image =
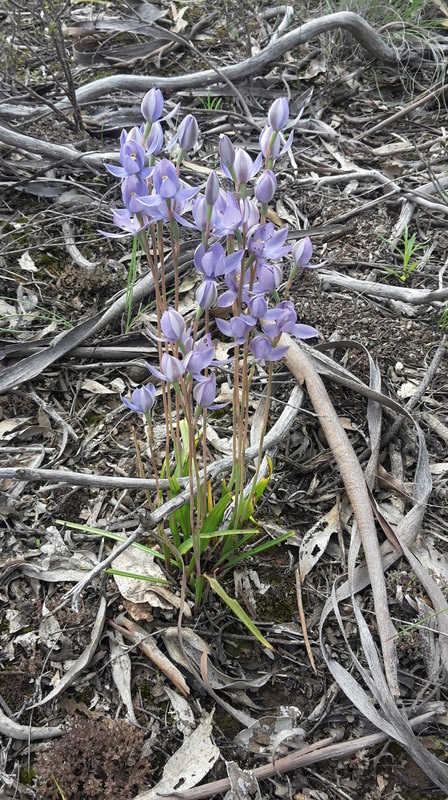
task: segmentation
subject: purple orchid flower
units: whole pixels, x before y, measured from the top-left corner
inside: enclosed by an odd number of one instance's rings
[[[171,201],[177,201],[182,204],[194,197],[199,189],[188,187],[180,182],[175,166],[167,159],[162,159],[154,169],[152,176],[153,180],[153,193],[139,198],[139,210],[146,211],[156,209],[160,206],[162,200],[165,204],[169,201],[171,209]]]
[[[278,346],[274,347],[267,336],[261,334],[254,337],[249,346],[250,351],[254,357],[255,362],[263,365],[267,362],[279,360],[285,355],[288,350],[288,346]]]
[[[147,121],[153,123],[160,119],[164,106],[164,98],[161,90],[153,86],[145,95],[141,104],[141,110],[143,118]]]
[[[149,414],[155,402],[155,387],[151,382],[149,384],[137,387],[132,393],[130,400],[123,396],[121,398],[123,403],[131,410],[140,413]]]
[[[206,377],[200,377],[193,388],[193,396],[198,405],[202,408],[213,410],[222,408],[229,403],[216,404],[215,401],[216,395],[216,378],[214,374],[212,374]]]
[[[210,222],[213,233],[218,236],[233,234],[237,228],[241,227],[243,219],[243,212],[240,205],[232,193],[228,191],[220,190],[219,195],[213,209],[212,217]]]
[[[147,123],[152,124],[160,120],[161,122],[166,121],[176,114],[180,106],[180,103],[176,105],[169,113],[162,117],[162,114],[164,106],[164,99],[161,90],[153,86],[145,95],[141,104],[141,110],[143,118],[145,119]]]
[[[246,185],[258,172],[262,163],[262,154],[258,153],[258,155],[254,162],[247,152],[241,148],[237,148],[235,154],[235,158],[233,167],[237,181],[239,185]],[[232,177],[229,171],[228,173],[228,177]]]
[[[210,174],[207,180],[205,190],[205,199],[207,206],[211,207],[214,206],[219,196],[219,190],[220,188],[217,173],[213,170]]]
[[[208,221],[208,210],[206,201],[204,195],[200,194],[194,198],[192,210],[195,228],[201,232],[205,232],[207,227]]]
[[[243,254],[243,250],[237,250],[228,256],[225,255],[225,251],[221,243],[215,242],[207,251],[202,243],[196,248],[194,256],[194,263],[197,270],[207,278],[214,279],[219,276],[224,275],[233,270],[239,268]]]
[[[257,259],[271,259],[276,260],[281,258],[285,255],[290,252],[290,246],[283,246],[289,231],[287,227],[281,229],[276,232],[273,223],[265,223],[251,232],[248,242],[248,249],[254,254]]]
[[[219,362],[214,363],[215,349],[212,343],[210,334],[206,334],[199,341],[195,343],[192,350],[185,356],[185,369],[196,378],[200,375],[201,371],[205,369],[212,364],[219,365]]]
[[[241,273],[235,269],[225,275],[225,282],[228,290],[219,297],[218,304],[221,307],[225,307],[229,306],[239,297],[241,281]],[[241,298],[244,303],[248,305],[249,301],[250,271],[246,270],[244,274],[241,292]]]
[[[170,354],[164,353],[161,360],[161,368],[159,370],[146,362],[146,365],[150,372],[161,380],[170,383],[177,383],[184,373],[185,371],[185,362]]]
[[[148,177],[152,171],[152,167],[145,167],[145,151],[142,145],[137,141],[133,139],[127,139],[122,144],[120,150],[120,161],[123,166],[120,167],[105,163],[104,165],[109,172],[116,177],[121,178],[125,178],[131,175],[137,175],[140,179],[144,179]]]
[[[261,260],[257,262],[257,269],[256,273],[257,281],[253,288],[253,294],[263,294],[272,292],[278,287],[282,280],[283,276],[283,271],[279,264],[275,263],[268,263]]]
[[[220,138],[219,147],[220,159],[221,167],[228,178],[234,179],[232,174],[235,158],[235,149],[233,144],[227,135],[223,134]]]
[[[262,131],[259,138],[260,151],[265,159],[269,151],[269,156],[273,162],[278,158],[284,155],[291,147],[293,139],[293,132],[292,130],[286,142],[282,139],[281,134],[277,135],[275,131],[270,126],[266,126]]]
[[[318,331],[313,327],[301,324],[296,324],[297,316],[292,301],[282,301],[264,314],[261,320],[263,332],[271,339],[274,339],[282,333],[288,333],[302,339],[312,338],[318,336]]]
[[[231,317],[230,322],[228,322],[219,318],[216,319],[217,328],[226,336],[234,339],[236,344],[244,344],[248,333],[256,323],[256,319],[248,315]]]
[[[178,162],[181,161],[185,152],[194,148],[197,142],[199,131],[197,120],[192,114],[188,114],[181,122],[177,131],[169,143],[167,149],[171,150],[175,143],[178,142],[180,149],[178,160]]]
[[[130,235],[135,236],[145,230],[149,225],[151,221],[145,214],[132,215],[128,209],[113,209],[113,220],[115,225],[125,231],[125,233],[118,233],[108,232],[100,230],[99,232],[103,235],[109,238],[123,238]]]
[[[184,319],[182,315],[172,307],[168,307],[166,311],[162,314],[161,323],[161,329],[167,342],[178,342],[182,340],[186,328]]]
[[[162,151],[164,143],[164,137],[162,128],[160,122],[154,122],[146,138],[145,143],[145,148],[149,156],[153,156],[158,155]]]
[[[266,300],[262,294],[258,294],[260,295],[256,295],[249,300],[247,304],[251,315],[258,319],[264,318],[268,310],[268,304]]]
[[[148,189],[146,181],[141,179],[138,175],[130,175],[123,179],[121,187],[123,203],[129,211],[133,213],[148,210],[144,208],[142,209],[139,201],[147,195]]]

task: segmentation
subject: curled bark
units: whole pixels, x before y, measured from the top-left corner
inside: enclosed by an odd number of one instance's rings
[[[389,614],[384,572],[375,525],[374,517],[363,472],[355,453],[341,424],[320,377],[304,351],[286,334],[282,334],[280,345],[290,345],[285,359],[288,368],[300,384],[305,383],[309,396],[332,451],[342,478],[357,521],[371,584],[388,685],[393,695],[399,695],[396,667],[395,639],[396,633]]]

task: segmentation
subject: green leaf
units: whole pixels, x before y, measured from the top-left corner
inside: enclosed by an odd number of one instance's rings
[[[287,533],[252,548],[230,560],[226,564],[226,569],[233,567],[239,563],[240,563],[249,557],[253,556],[270,549],[294,536],[294,530]]]
[[[112,568],[104,570],[107,574],[115,575],[148,582],[149,583],[160,584],[170,586],[170,582],[165,579],[155,577],[146,575],[137,574]]]
[[[217,529],[221,523],[226,509],[232,500],[232,495],[228,492],[217,502],[212,511],[207,514],[201,528],[201,535]]]
[[[212,589],[226,604],[234,614],[248,629],[251,633],[263,646],[273,651],[273,647],[265,638],[255,624],[249,617],[236,599],[230,597],[216,579],[206,575],[205,576]]]
[[[243,528],[239,529],[217,530],[203,533],[201,530],[200,537],[202,539],[210,539],[218,537],[224,537],[244,534],[248,534],[248,538],[250,538],[254,535],[258,534],[259,532],[257,528],[251,529],[246,529]]]
[[[114,532],[107,531],[86,525],[57,519],[55,523],[63,525],[71,529],[78,530],[95,535],[104,537],[116,541],[125,542],[127,538]],[[163,554],[144,545],[134,541],[131,546],[147,553],[160,560],[164,560]]]

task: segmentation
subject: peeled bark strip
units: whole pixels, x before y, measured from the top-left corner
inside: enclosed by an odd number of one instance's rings
[[[392,695],[399,696],[395,639],[396,631],[390,619],[384,573],[374,519],[363,472],[355,453],[341,424],[321,379],[303,350],[286,334],[282,334],[279,345],[290,345],[285,359],[288,368],[300,384],[305,383],[310,399],[334,456],[355,515],[367,565],[372,591],[387,680]]]

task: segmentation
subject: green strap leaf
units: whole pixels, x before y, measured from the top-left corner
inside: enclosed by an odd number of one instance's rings
[[[273,646],[267,641],[255,624],[249,617],[236,599],[230,597],[216,579],[206,575],[205,576],[213,591],[224,601],[234,614],[248,629],[255,638],[265,647],[272,651],[274,650]]]

